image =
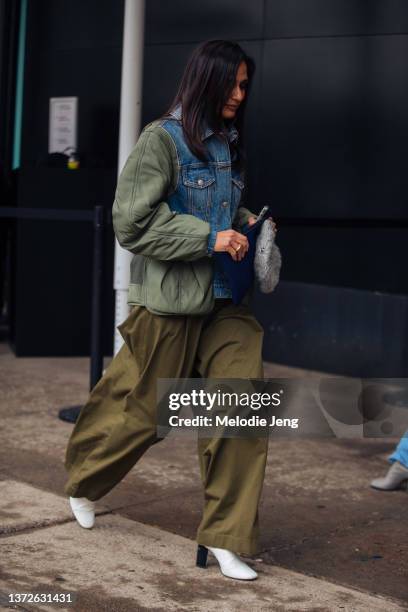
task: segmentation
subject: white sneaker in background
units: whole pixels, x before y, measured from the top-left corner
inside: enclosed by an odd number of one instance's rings
[[[408,469],[403,465],[397,461],[394,461],[388,471],[385,477],[377,478],[371,481],[371,487],[381,490],[396,490],[402,488],[407,488],[408,484]]]

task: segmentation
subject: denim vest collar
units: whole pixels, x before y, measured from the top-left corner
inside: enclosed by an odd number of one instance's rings
[[[238,139],[238,132],[234,125],[231,125],[227,130],[227,134],[229,142],[232,142]],[[176,119],[181,121],[182,115],[182,108],[180,103],[171,111],[170,115]],[[204,140],[214,134],[214,131],[208,126],[207,126],[202,136],[203,140]]]

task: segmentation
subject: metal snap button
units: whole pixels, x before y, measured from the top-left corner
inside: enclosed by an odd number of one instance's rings
[[[223,201],[225,202],[222,202],[222,206],[225,207],[227,207],[229,203],[227,201]]]
[[[203,179],[198,179],[197,184],[200,186],[202,186],[204,182]]]

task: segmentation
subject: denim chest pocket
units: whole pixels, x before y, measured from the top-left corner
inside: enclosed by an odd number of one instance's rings
[[[187,167],[182,169],[182,181],[187,193],[188,211],[192,214],[206,221],[210,219],[211,208],[214,200],[215,178],[209,170],[204,168],[192,168]]]

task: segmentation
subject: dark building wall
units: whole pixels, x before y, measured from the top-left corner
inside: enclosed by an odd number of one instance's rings
[[[118,138],[123,16],[123,2],[110,0],[88,0],[70,3],[63,0],[28,1],[28,13],[26,67],[23,132],[22,165],[30,165],[38,163],[48,151],[49,98],[60,96],[79,96],[78,118],[78,148],[84,159],[84,165],[116,167],[117,161],[117,144]]]
[[[282,282],[277,292],[268,296],[256,293],[255,309],[265,328],[265,358],[279,362],[345,374],[368,376],[404,376],[408,370],[408,362],[405,347],[408,280],[405,270],[408,217],[408,175],[405,171],[408,136],[408,6],[404,0],[256,0],[252,2],[207,2],[201,6],[181,0],[170,3],[149,0],[147,7],[146,50],[143,117],[146,123],[161,114],[171,101],[185,61],[196,43],[207,38],[231,38],[239,41],[258,64],[249,110],[246,138],[249,155],[249,199],[254,210],[269,202],[280,225],[278,240],[283,256]]]
[[[28,1],[28,7],[21,166],[17,178],[17,202],[19,206],[39,208],[89,209],[98,204],[110,211],[113,201],[117,169],[123,14],[123,2],[110,0],[90,0],[68,3],[61,0]],[[74,355],[89,354],[90,342],[93,242],[92,224],[79,222],[19,221],[17,225],[14,259],[15,278],[12,308],[12,343],[17,355]],[[48,145],[49,97],[78,96],[78,149],[81,161],[80,170],[49,167]],[[105,354],[112,354],[114,298],[112,289],[114,237],[111,225],[106,232],[103,314],[104,346]]]
[[[406,64],[408,40],[408,7],[405,0],[257,0],[223,0],[193,3],[182,0],[147,0],[143,111],[143,124],[162,114],[170,104],[188,56],[197,43],[208,38],[237,39],[258,64],[249,110],[246,135],[249,158],[250,201],[254,211],[269,202],[280,225],[278,240],[284,260],[280,290],[269,296],[257,295],[255,307],[266,330],[265,354],[268,359],[329,371],[360,375],[406,375],[405,331],[396,332],[395,320],[403,325],[408,284],[404,263],[408,220],[406,163],[408,83]],[[84,153],[113,167],[116,163],[123,3],[113,1],[72,3],[53,0],[30,4],[32,26],[37,33],[30,50],[24,133],[24,156],[31,164],[47,146],[49,96],[79,94],[79,144]]]

